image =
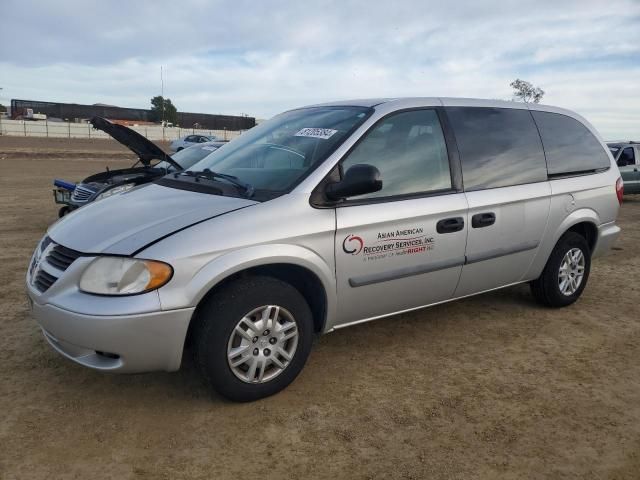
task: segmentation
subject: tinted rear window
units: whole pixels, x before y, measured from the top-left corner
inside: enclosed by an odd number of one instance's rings
[[[460,107],[451,107],[446,109],[454,131],[462,162],[463,178],[465,190],[474,190],[507,186],[544,181],[548,178],[544,154],[537,129],[528,110],[496,108]]]
[[[554,113],[533,111],[532,114],[539,129],[546,155],[549,175],[565,175],[575,173],[581,173],[610,167],[610,161],[599,141],[595,137],[582,123],[565,115]]]

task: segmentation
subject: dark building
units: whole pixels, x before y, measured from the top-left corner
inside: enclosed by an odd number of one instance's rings
[[[41,113],[51,117],[73,121],[77,119],[88,119],[94,116],[100,116],[108,119],[129,121],[150,122],[152,117],[151,110],[145,109],[125,108],[101,104],[93,105],[88,105],[11,99],[11,115],[14,119],[25,115],[28,108],[32,109],[34,113]],[[185,128],[193,127],[212,130],[245,130],[253,127],[256,123],[254,117],[235,116],[198,113],[178,112],[178,126]]]

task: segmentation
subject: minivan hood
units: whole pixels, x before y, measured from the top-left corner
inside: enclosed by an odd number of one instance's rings
[[[131,255],[153,242],[196,223],[259,203],[241,198],[221,196],[178,189],[152,184],[146,184],[121,194],[91,203],[65,216],[49,228],[48,234],[55,242],[79,252],[127,255]]]
[[[95,128],[105,132],[117,141],[131,150],[138,156],[143,165],[149,166],[152,159],[163,161],[162,160],[166,161],[179,170],[183,168],[176,162],[158,146],[137,132],[125,126],[113,123],[99,116],[95,116],[90,119],[89,123]]]

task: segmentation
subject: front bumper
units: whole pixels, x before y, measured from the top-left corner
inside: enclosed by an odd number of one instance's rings
[[[32,315],[41,327],[46,339],[55,350],[72,361],[93,369],[122,373],[129,373],[155,371],[175,371],[180,367],[185,337],[194,308],[155,312],[132,315],[94,316],[77,313],[48,304],[40,305],[31,297]]]

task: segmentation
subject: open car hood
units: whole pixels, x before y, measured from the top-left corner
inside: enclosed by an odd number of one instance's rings
[[[166,161],[179,170],[183,170],[183,168],[161,149],[155,144],[130,128],[110,122],[104,118],[95,115],[89,122],[93,127],[106,133],[117,141],[131,150],[138,156],[143,165],[149,166],[152,160]]]

